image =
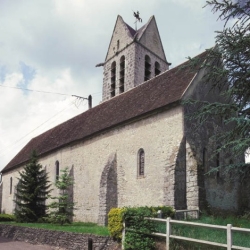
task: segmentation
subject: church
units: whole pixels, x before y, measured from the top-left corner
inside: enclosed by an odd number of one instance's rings
[[[209,156],[216,147],[216,143],[210,139],[219,123],[213,119],[198,130],[194,130],[194,121],[187,119],[187,115],[195,112],[196,107],[192,105],[184,105],[184,101],[190,98],[200,100],[215,101],[219,95],[210,91],[209,85],[203,85],[205,69],[200,66],[195,70],[190,70],[188,61],[174,68],[169,69],[170,63],[167,61],[154,15],[137,31],[125,23],[121,16],[118,16],[115,25],[104,63],[96,66],[103,66],[103,82],[102,103],[30,140],[27,144],[5,167],[2,171],[1,202],[1,213],[13,214],[14,208],[15,187],[18,181],[19,172],[26,165],[33,150],[37,152],[40,164],[44,167],[49,174],[50,181],[54,183],[61,170],[68,167],[75,183],[72,192],[72,196],[77,208],[74,219],[76,221],[93,222],[102,225],[107,225],[107,214],[112,207],[136,206],[157,206],[164,205],[171,206],[178,210],[200,210],[208,206],[212,208],[231,211],[237,211],[241,206],[239,196],[244,194],[240,191],[240,185],[237,178],[232,181],[226,181],[227,177],[218,171],[209,175],[205,173],[222,163],[228,163],[232,160],[229,156],[218,154],[215,160]],[[206,51],[196,57],[202,60],[206,60]]]

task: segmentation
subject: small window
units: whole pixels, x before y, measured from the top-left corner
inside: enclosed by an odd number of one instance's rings
[[[123,93],[124,91],[125,74],[125,56],[122,56],[120,60],[120,72],[119,87],[119,93]]]
[[[115,96],[116,82],[116,62],[114,61],[111,65],[111,85],[110,92],[110,96],[113,97]]]
[[[159,75],[161,72],[160,68],[160,64],[157,62],[155,62],[155,76]]]
[[[150,79],[151,77],[151,60],[149,56],[147,54],[145,57],[145,68],[144,81],[146,81]]]
[[[119,40],[117,40],[117,52],[119,50],[119,46],[120,44]]]
[[[144,176],[145,172],[145,153],[143,149],[140,149],[138,152],[138,176]]]
[[[56,180],[60,179],[59,178],[59,171],[60,173],[59,165],[59,161],[56,161],[55,165],[56,169]]]
[[[12,188],[13,184],[12,177],[10,177],[10,194],[12,194]]]

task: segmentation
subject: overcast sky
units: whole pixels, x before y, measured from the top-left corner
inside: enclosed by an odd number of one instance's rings
[[[158,27],[167,59],[174,67],[186,60],[188,56],[194,56],[213,46],[215,35],[214,31],[222,29],[222,24],[208,7],[204,8],[205,0],[154,0],[148,1],[134,0],[0,0],[0,98],[1,102],[0,111],[0,170],[13,158],[30,139],[56,125],[86,110],[87,102],[80,102],[70,95],[79,95],[85,97],[92,93],[94,106],[101,102],[102,80],[102,67],[96,69],[95,65],[104,61],[116,19],[118,14],[122,16],[125,22],[134,27],[134,19],[132,10],[139,10],[143,23],[137,26],[145,24],[151,16],[155,15]],[[19,90],[11,87],[15,87],[64,94],[64,95]]]

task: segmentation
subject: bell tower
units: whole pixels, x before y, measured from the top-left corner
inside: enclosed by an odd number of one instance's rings
[[[135,87],[169,69],[170,63],[167,62],[154,16],[152,16],[146,24],[142,26],[139,30],[135,30],[123,21],[122,17],[118,15],[111,39],[105,61],[102,65],[104,69],[102,101],[106,101]]]

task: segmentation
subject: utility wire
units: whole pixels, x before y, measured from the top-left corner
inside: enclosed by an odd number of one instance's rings
[[[19,142],[26,137],[39,128],[52,119],[57,116],[64,111],[69,108],[69,106],[75,105],[73,104],[75,103],[71,103],[68,107],[68,104],[67,107],[66,107],[44,122],[28,133],[16,141],[12,144],[7,146],[0,154],[2,156],[6,154],[5,152],[9,150],[9,149],[13,147]]]
[[[43,91],[39,90],[35,90],[24,88],[19,87],[9,86],[0,85],[0,87],[10,88],[22,90],[36,92],[44,93],[53,94],[68,96],[72,96],[73,95],[60,93],[55,92]]]

